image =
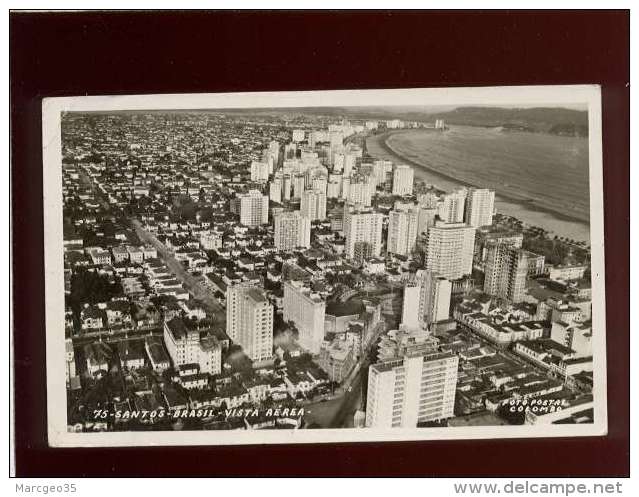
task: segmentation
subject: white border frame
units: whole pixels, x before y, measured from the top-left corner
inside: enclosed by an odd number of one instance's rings
[[[600,87],[596,85],[568,85],[564,86],[521,86],[412,89],[237,93],[59,97],[43,99],[43,180],[46,329],[48,442],[53,447],[232,445],[365,442],[552,437],[602,436],[607,434],[607,403],[604,236],[601,99]],[[594,424],[572,425],[494,426],[433,428],[274,430],[192,431],[68,433],[65,376],[63,241],[61,151],[61,112],[78,111],[152,110],[248,108],[389,106],[389,101],[394,106],[423,105],[454,105],[537,106],[587,104],[589,116],[589,164],[592,295]]]

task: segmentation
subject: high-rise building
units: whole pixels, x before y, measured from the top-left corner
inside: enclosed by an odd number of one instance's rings
[[[275,247],[279,250],[291,250],[299,247],[310,248],[310,239],[311,223],[309,218],[303,215],[299,211],[289,212],[283,212],[274,216],[274,241]]]
[[[360,204],[367,207],[371,206],[373,193],[374,193],[374,187],[373,183],[369,181],[369,178],[362,175],[356,175],[351,177],[347,195],[348,202],[354,204]]]
[[[373,169],[375,177],[375,182],[377,187],[385,186],[387,182],[388,182],[393,170],[393,162],[386,160],[378,160],[374,162]]]
[[[366,243],[370,248],[370,257],[376,257],[380,255],[382,244],[382,233],[383,215],[370,209],[346,204],[344,212],[343,231],[346,239],[345,244],[345,255],[349,258],[355,258],[356,247],[363,247]]]
[[[337,173],[341,173],[343,171],[344,167],[344,163],[345,157],[344,153],[339,152],[334,154],[333,155],[333,172]]]
[[[437,212],[437,208],[429,208],[421,206],[419,208],[418,220],[417,233],[419,235],[426,232],[428,228],[434,225],[436,220]]]
[[[403,293],[402,314],[401,325],[409,329],[416,329],[420,327],[422,321],[419,310],[421,297],[421,285],[419,281],[414,280],[406,283],[404,287]]]
[[[324,338],[324,324],[326,304],[322,298],[309,287],[306,282],[292,280],[283,282],[284,297],[283,300],[283,318],[285,322],[292,321],[298,329],[299,335],[298,342],[300,346],[313,354],[318,354]]]
[[[255,182],[264,183],[268,181],[269,175],[269,163],[266,161],[252,161],[250,169],[251,173],[251,181]]]
[[[164,323],[163,331],[164,343],[175,367],[186,364],[199,364],[202,372],[212,374],[218,374],[221,370],[221,353],[222,345],[213,337],[208,335],[208,330],[202,330],[198,326],[185,321],[180,317],[176,317]]]
[[[292,178],[293,198],[301,198],[302,194],[305,190],[306,186],[306,176],[303,174],[295,174]]]
[[[491,225],[493,220],[495,192],[487,189],[481,189],[471,188],[468,192],[465,207],[465,221],[468,225],[476,227]]]
[[[450,316],[450,305],[452,289],[452,283],[441,275],[427,270],[419,270],[416,275],[420,284],[420,293],[419,314],[426,325],[429,326],[434,323],[448,319]]]
[[[437,222],[434,226],[430,227],[425,236],[425,268],[433,271],[445,278],[451,280],[458,279],[472,272],[475,229],[462,223],[451,223]]]
[[[420,270],[406,282],[404,289],[402,316],[402,324],[408,328],[416,328],[423,325],[429,326],[433,323],[445,320],[449,318],[452,285],[449,280],[428,270]]]
[[[418,230],[418,222],[419,210],[416,205],[401,209],[394,209],[389,214],[389,219],[387,239],[387,252],[400,255],[410,255],[415,248]]]
[[[236,285],[229,286],[226,293],[227,317],[226,327],[227,333],[234,342],[241,345],[246,355],[252,360],[259,361],[270,359],[273,354],[273,307],[269,302],[261,289],[250,283],[241,283]]]
[[[291,199],[291,195],[292,183],[291,176],[288,174],[284,174],[282,180],[282,201],[287,201]]]
[[[243,194],[239,194],[236,198],[232,200],[233,203],[232,210],[240,215],[240,223],[246,226],[257,226],[268,223],[268,215],[269,197],[256,190],[251,190],[247,193]]]
[[[305,131],[300,129],[294,129],[292,133],[292,140],[297,143],[301,142],[305,140]]]
[[[392,192],[393,195],[411,195],[413,192],[413,185],[414,173],[412,168],[407,165],[397,165],[393,171]]]
[[[523,234],[518,231],[506,229],[500,227],[487,226],[476,229],[474,261],[476,266],[483,270],[488,253],[488,247],[493,244],[503,244],[511,246],[515,248],[521,248],[523,243]]]
[[[358,155],[356,153],[349,151],[344,155],[343,172],[344,176],[350,176],[355,167]]]
[[[441,220],[447,223],[463,223],[466,198],[466,191],[463,189],[454,192],[445,194],[438,205],[438,214]]]
[[[342,182],[341,175],[337,175],[331,174],[331,177],[328,182],[326,190],[327,194],[327,198],[338,198],[340,197]]]
[[[326,218],[326,195],[325,191],[317,190],[305,190],[301,195],[301,199],[300,208],[302,215],[308,217],[311,221],[316,220],[322,220]]]
[[[419,205],[425,208],[430,209],[437,209],[440,201],[439,196],[431,191],[426,193],[418,195],[418,201]]]
[[[279,177],[273,179],[269,184],[269,199],[274,202],[278,203],[282,203],[282,188],[283,178]]]
[[[277,164],[279,160],[280,149],[280,145],[278,141],[274,140],[269,143],[268,152],[268,153],[272,158],[273,156],[274,165],[278,165]]]
[[[485,276],[484,283],[484,292],[488,294],[501,298],[513,303],[517,303],[523,301],[528,273],[528,252],[524,250],[513,247],[507,244],[493,243],[488,246],[486,261],[484,269]]]
[[[350,186],[351,180],[350,176],[344,176],[342,175],[341,185],[340,196],[341,199],[347,200],[349,196],[350,190]]]
[[[421,423],[443,420],[453,416],[458,372],[458,356],[449,352],[438,352],[426,353],[422,352],[370,365],[369,370],[366,410],[366,427],[375,428],[415,428]]]

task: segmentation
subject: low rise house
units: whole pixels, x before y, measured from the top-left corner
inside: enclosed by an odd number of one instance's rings
[[[105,342],[97,342],[96,343],[86,344],[83,350],[86,360],[87,370],[91,376],[101,373],[105,373],[108,372],[110,363],[113,357],[113,351]]]

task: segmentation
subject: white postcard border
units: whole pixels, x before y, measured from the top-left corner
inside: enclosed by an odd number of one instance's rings
[[[602,436],[607,433],[607,401],[604,239],[601,102],[600,87],[596,85],[567,85],[563,86],[520,86],[373,90],[352,90],[239,93],[90,96],[45,98],[42,105],[43,127],[43,179],[46,324],[46,350],[48,441],[54,447],[159,446],[176,445],[233,445],[366,442],[553,437]],[[593,357],[593,371],[594,423],[574,425],[493,426],[451,427],[444,428],[340,429],[194,431],[68,433],[66,420],[67,412],[65,374],[63,243],[61,146],[61,112],[77,111],[156,110],[182,110],[248,108],[392,106],[391,106],[482,105],[501,105],[530,106],[586,104],[589,112],[589,160],[592,299]]]

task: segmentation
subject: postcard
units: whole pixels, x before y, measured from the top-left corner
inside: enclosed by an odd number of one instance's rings
[[[546,437],[601,436],[607,432],[601,100],[599,86],[527,86],[507,87],[65,97],[43,99],[43,154],[46,293],[48,444],[57,447],[267,444]]]

